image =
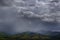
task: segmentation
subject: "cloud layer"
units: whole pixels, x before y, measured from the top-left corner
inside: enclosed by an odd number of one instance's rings
[[[0,0],[3,2],[0,4],[0,17],[1,15],[0,19],[0,23],[1,23],[0,27],[1,31],[3,31],[11,33],[23,32],[27,31],[36,32],[42,33],[44,31],[59,31],[60,30],[60,26],[59,28],[60,24],[59,26],[60,22],[60,4],[59,6],[60,2],[59,0],[55,1],[57,0],[15,0],[11,1],[13,0],[9,1],[10,0],[6,1],[8,0],[2,0],[4,1]],[[10,3],[11,3],[11,4],[10,5]]]
[[[48,1],[49,0],[45,1],[40,1],[42,0],[38,1],[38,0],[33,1],[29,0],[31,1],[27,0],[26,1],[22,0],[24,1],[16,2],[16,4],[20,4],[15,6],[18,8],[18,13],[19,11],[21,15],[22,14],[25,18],[26,15],[28,18],[38,18],[42,21],[51,22],[60,22],[60,13],[59,15],[60,11],[60,5],[59,7],[60,2],[57,1],[59,0],[55,1],[56,0],[50,1],[52,0]],[[22,5],[20,5],[21,2]],[[30,3],[29,4],[29,2],[30,2]]]

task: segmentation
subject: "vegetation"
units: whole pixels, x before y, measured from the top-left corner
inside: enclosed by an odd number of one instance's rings
[[[52,36],[39,34],[39,33],[27,32],[20,33],[18,34],[8,35],[5,33],[1,32],[0,35],[0,40],[60,40],[60,36],[58,35]]]

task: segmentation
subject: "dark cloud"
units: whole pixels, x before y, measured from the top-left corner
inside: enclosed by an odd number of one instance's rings
[[[0,6],[11,6],[13,2],[13,0],[0,0]]]
[[[5,0],[0,0],[0,6],[1,4],[0,9],[0,31],[2,31],[10,33],[23,32],[27,31],[36,32],[42,33],[42,31],[49,31],[60,30],[60,26],[59,28],[60,24],[59,26],[60,22],[59,24],[60,20],[60,16],[59,18],[60,14],[59,15],[60,11],[60,7],[59,5],[60,3],[59,2],[55,4],[55,2],[50,3],[52,2],[49,0],[44,0],[46,1],[40,0],[41,1],[31,0],[33,1],[29,0],[22,0],[24,1],[20,0],[13,0],[15,1],[9,0],[11,1],[8,0],[9,1]],[[5,5],[10,5],[11,2],[13,3],[11,5],[13,5],[9,7]],[[23,4],[22,7],[19,3]],[[33,6],[29,3],[31,3],[35,6]],[[18,1],[19,1],[20,2],[18,2]],[[18,4],[20,5],[17,5]],[[1,7],[2,6],[4,7]],[[57,13],[57,14],[56,15],[56,13]]]

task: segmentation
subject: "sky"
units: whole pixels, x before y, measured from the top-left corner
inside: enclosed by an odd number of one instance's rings
[[[10,33],[19,33],[29,31],[31,32],[44,33],[45,30],[45,32],[50,31],[59,31],[60,33],[60,13],[59,15],[60,11],[60,1],[59,0],[55,1],[57,0],[7,0],[9,1],[5,0],[0,0],[0,31]]]

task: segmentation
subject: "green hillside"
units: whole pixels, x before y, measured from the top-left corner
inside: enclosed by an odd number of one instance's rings
[[[29,32],[17,33],[19,34],[7,35],[6,33],[0,32],[0,40],[60,40],[60,35],[51,36],[49,35],[44,35],[37,33]]]

